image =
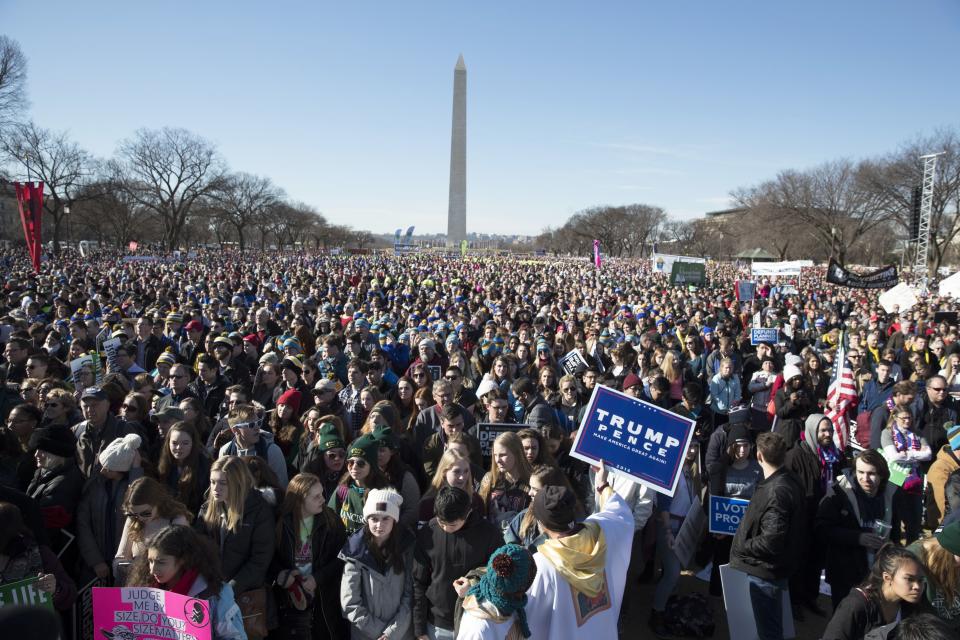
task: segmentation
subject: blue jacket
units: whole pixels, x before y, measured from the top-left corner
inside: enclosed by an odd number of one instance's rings
[[[874,410],[877,407],[885,403],[888,398],[892,395],[892,390],[896,382],[892,377],[890,377],[883,383],[873,380],[868,381],[864,387],[858,409],[860,413]]]

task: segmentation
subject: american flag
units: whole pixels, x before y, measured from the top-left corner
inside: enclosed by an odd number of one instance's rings
[[[846,333],[841,331],[835,362],[833,375],[827,394],[827,404],[834,408],[827,410],[825,414],[833,423],[838,447],[842,450],[846,448],[849,428],[846,415],[849,408],[852,404],[857,402],[858,397],[851,368],[846,357]]]

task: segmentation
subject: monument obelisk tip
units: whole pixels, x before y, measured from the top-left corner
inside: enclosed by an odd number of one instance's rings
[[[458,58],[454,73],[454,84],[451,139],[450,176],[447,240],[447,245],[456,248],[466,239],[466,111],[467,73],[462,54]]]
[[[457,62],[455,68],[455,70],[466,70],[466,68],[462,54],[460,54]]]

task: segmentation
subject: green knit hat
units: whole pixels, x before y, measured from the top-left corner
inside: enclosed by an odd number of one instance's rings
[[[371,434],[372,438],[377,441],[379,447],[387,447],[393,450],[398,449],[399,445],[397,439],[394,435],[391,427],[382,425],[375,428]]]
[[[960,556],[960,521],[956,521],[936,529],[935,536],[940,545],[946,550],[956,556]]]
[[[320,425],[318,432],[318,447],[321,452],[325,452],[333,449],[342,448],[345,450],[346,446],[336,426],[332,423],[327,422]]]
[[[373,467],[377,467],[380,443],[369,434],[365,434],[353,441],[348,450],[347,459],[362,458]]]
[[[531,633],[527,623],[525,608],[527,601],[526,592],[532,584],[537,572],[536,564],[530,552],[524,547],[519,545],[507,544],[495,550],[488,561],[486,573],[482,576],[479,582],[469,589],[468,593],[480,600],[485,600],[493,604],[501,614],[507,616],[515,613],[520,632],[525,638],[529,638]]]

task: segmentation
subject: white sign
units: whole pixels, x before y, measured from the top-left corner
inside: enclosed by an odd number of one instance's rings
[[[668,254],[654,253],[651,257],[652,268],[654,272],[669,274],[672,272],[672,266],[674,262],[680,262],[706,264],[706,260],[702,258]]]
[[[719,567],[723,592],[724,604],[728,625],[729,637],[741,640],[759,640],[753,609],[750,598],[749,579],[747,574],[732,568],[727,564]],[[783,638],[787,639],[796,637],[789,594],[789,589],[784,589],[782,603],[782,621]]]
[[[939,283],[939,295],[943,297],[947,296],[960,299],[960,270]]]
[[[888,313],[894,313],[894,307],[898,307],[900,312],[907,311],[919,302],[916,293],[912,287],[905,283],[901,283],[886,291],[879,296],[878,300],[883,309]]]
[[[796,260],[794,261],[772,262],[754,262],[752,265],[752,274],[755,276],[799,276],[803,267],[811,267],[815,265],[812,260]]]

